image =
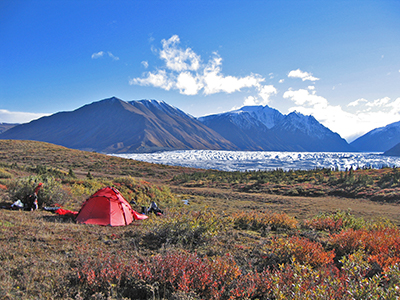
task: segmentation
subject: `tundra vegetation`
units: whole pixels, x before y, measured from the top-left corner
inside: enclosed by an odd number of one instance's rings
[[[101,187],[110,186],[117,188],[128,201],[135,199],[137,210],[154,200],[165,213],[161,218],[152,215],[146,220],[122,227],[110,227],[76,224],[73,218],[41,210],[31,212],[0,209],[0,299],[398,299],[400,295],[400,266],[399,193],[398,170],[394,168],[348,170],[343,172],[332,170],[248,172],[221,172],[162,166],[69,149],[44,143],[21,141],[0,141],[0,187],[1,205],[6,206],[30,193],[39,181],[44,183],[38,195],[40,207],[61,206],[66,209],[79,210],[83,201]],[[298,214],[296,206],[301,204],[320,207],[320,211],[314,215]],[[354,205],[352,210],[335,207],[344,199],[345,203]]]

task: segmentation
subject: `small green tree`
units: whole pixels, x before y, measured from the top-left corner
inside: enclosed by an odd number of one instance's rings
[[[73,170],[72,169],[71,167],[69,170],[68,176],[72,178],[77,178]]]

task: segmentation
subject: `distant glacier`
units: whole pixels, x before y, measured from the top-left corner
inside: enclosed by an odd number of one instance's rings
[[[328,168],[340,170],[369,167],[373,168],[392,167],[400,167],[400,157],[384,156],[379,153],[331,152],[288,152],[266,151],[229,151],[207,150],[182,150],[180,151],[172,151],[152,153],[114,154],[113,155],[124,158],[160,164],[198,168],[205,169],[214,169],[226,171],[275,170],[275,169],[292,170],[308,170],[318,168]]]

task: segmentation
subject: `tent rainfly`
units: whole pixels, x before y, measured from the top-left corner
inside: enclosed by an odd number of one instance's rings
[[[132,219],[139,220],[147,219],[147,216],[140,214],[133,210],[128,202],[124,198],[117,189],[110,187],[106,187],[99,190],[86,200],[82,206],[78,214],[76,219],[78,223],[115,226],[123,226],[128,225],[134,220]]]

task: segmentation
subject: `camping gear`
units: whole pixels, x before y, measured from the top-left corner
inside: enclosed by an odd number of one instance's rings
[[[54,211],[57,214],[63,216],[75,217],[78,213],[79,212],[74,211],[61,208],[58,208],[58,209]]]
[[[102,225],[119,226],[124,226],[130,224],[134,219],[139,220],[147,219],[148,217],[140,214],[133,210],[128,202],[123,197],[118,190],[112,187],[107,187],[99,190],[85,201],[78,214],[76,220],[78,223]]]
[[[11,206],[12,209],[23,209],[24,207],[24,205],[21,200],[18,199],[18,200],[14,202]]]
[[[148,207],[147,213],[149,214],[153,212],[155,215],[160,216],[164,213],[163,212],[162,210],[158,208],[157,204],[153,201],[152,200],[149,209]]]

